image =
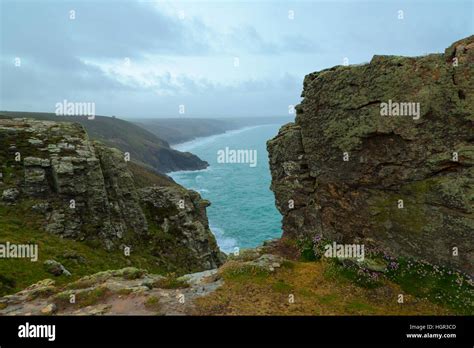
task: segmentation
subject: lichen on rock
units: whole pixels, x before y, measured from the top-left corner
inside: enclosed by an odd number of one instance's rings
[[[282,127],[278,135],[268,143],[273,190],[275,194],[277,207],[283,215],[284,236],[299,240],[312,240],[316,235],[346,243],[365,243],[387,249],[400,256],[406,256],[452,267],[474,275],[474,171],[473,164],[474,78],[474,35],[454,43],[442,54],[432,54],[420,57],[374,56],[370,63],[356,66],[340,66],[307,75],[304,81],[303,100],[296,108],[297,113],[295,122]],[[390,101],[419,103],[420,109],[419,117],[382,116],[381,105]],[[401,200],[403,208],[398,207]]]
[[[27,199],[35,202],[31,209],[43,216],[43,230],[37,233],[50,233],[110,250],[152,250],[160,250],[156,254],[156,260],[170,268],[180,266],[181,270],[204,270],[218,267],[223,261],[223,257],[209,228],[205,209],[208,203],[195,192],[186,190],[170,180],[165,186],[143,187],[144,179],[137,186],[126,156],[120,150],[108,147],[99,142],[90,140],[85,130],[80,124],[65,122],[42,121],[29,119],[0,119],[0,153],[2,180],[2,204],[20,204]],[[181,199],[184,203],[181,209],[178,203]],[[158,233],[167,238],[155,238]],[[156,181],[167,181],[165,176]],[[139,165],[134,163],[133,168],[137,169]]]

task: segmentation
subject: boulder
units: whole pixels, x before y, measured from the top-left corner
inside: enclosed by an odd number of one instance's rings
[[[54,260],[46,260],[43,265],[46,271],[51,274],[57,276],[59,276],[63,274],[67,276],[70,276],[71,274],[62,264]]]
[[[20,193],[18,189],[14,188],[11,188],[4,190],[2,194],[2,200],[6,201],[7,202],[14,202],[18,199],[19,193]]]
[[[54,304],[52,303],[45,306],[45,307],[40,310],[41,314],[46,315],[50,315],[54,314],[57,310],[57,306]]]

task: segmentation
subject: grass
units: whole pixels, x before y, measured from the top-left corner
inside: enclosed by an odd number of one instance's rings
[[[285,282],[284,280],[280,279],[273,283],[272,285],[272,289],[277,292],[286,293],[288,293],[292,291],[293,290],[293,286]]]
[[[397,267],[390,269],[383,273],[377,273],[376,280],[372,276],[375,272],[362,272],[353,266],[347,267],[336,259],[328,261],[328,266],[325,272],[325,277],[330,280],[342,282],[350,282],[366,289],[375,289],[384,286],[385,283],[389,281],[398,285],[403,292],[418,298],[428,300],[431,302],[448,308],[457,314],[466,315],[474,315],[474,287],[467,277],[462,274],[421,262],[415,262],[411,260],[401,258],[396,261]]]
[[[473,282],[460,274],[424,263],[392,258],[386,255],[368,255],[366,262],[360,265],[349,260],[321,258],[313,250],[320,250],[300,243],[298,255],[292,260],[287,260],[274,272],[268,272],[236,260],[229,261],[220,270],[225,281],[224,285],[215,292],[198,300],[193,314],[206,315],[450,315],[457,314],[474,315]],[[378,272],[363,267],[369,265],[373,268],[378,265],[383,265]],[[398,303],[398,297],[402,293],[404,297],[404,304]],[[294,299],[294,303],[289,302],[290,297]]]
[[[421,298],[426,298],[435,303],[447,306],[459,314],[470,315],[474,315],[474,287],[465,276],[449,270],[422,263],[416,263],[406,259],[400,259],[398,268],[387,273],[387,278],[397,283],[406,292]]]
[[[225,265],[222,274],[225,281],[223,286],[207,296],[196,300],[196,306],[191,314],[204,315],[351,315],[358,314],[381,315],[441,315],[454,314],[452,310],[423,299],[418,299],[406,293],[396,284],[387,280],[378,288],[370,289],[359,286],[342,277],[336,278],[329,278],[324,275],[332,265],[324,260],[316,262],[307,262],[295,261],[291,262],[292,267],[282,267],[271,273],[265,273],[232,261]],[[400,292],[405,294],[405,305],[397,304],[397,296]],[[293,295],[294,303],[290,303],[290,295]]]
[[[347,312],[353,314],[369,314],[374,311],[374,307],[366,303],[358,301],[354,301],[347,304],[346,308]]]
[[[285,260],[281,263],[281,267],[284,268],[293,269],[295,267],[295,263],[291,261],[287,260]]]
[[[313,247],[313,243],[309,241],[302,241],[298,247],[300,251],[300,258],[299,256],[300,261],[306,262],[310,262],[318,260],[318,256],[316,254]]]
[[[106,287],[101,286],[93,289],[89,289],[75,293],[75,301],[74,305],[80,308],[89,306],[94,305],[104,300],[108,297],[112,295],[112,292]],[[73,305],[70,301],[71,296],[72,292],[66,291],[56,295],[54,299],[55,304],[60,308],[64,308]]]
[[[338,296],[335,294],[330,294],[326,295],[321,295],[319,298],[320,303],[326,304],[330,304],[333,303],[338,300]]]
[[[400,287],[403,292],[418,298],[428,300],[433,303],[445,307],[454,313],[464,315],[474,315],[474,285],[473,280],[461,273],[443,267],[432,265],[426,262],[413,260],[401,257],[396,258],[384,253],[372,251],[367,254],[365,262],[360,265],[349,260],[326,259],[327,266],[324,274],[326,279],[341,282],[349,282],[366,289],[376,289],[382,287],[388,282],[392,282]],[[320,253],[326,241],[321,241],[313,247]],[[367,269],[370,263],[372,270]]]
[[[151,170],[131,161],[127,162],[127,166],[130,171],[133,175],[134,179],[134,183],[137,188],[141,188],[155,185],[160,186],[179,186],[163,174],[151,171]]]
[[[133,289],[129,288],[123,288],[116,291],[117,296],[118,295],[125,296],[130,295],[133,291]]]
[[[220,271],[222,276],[224,280],[233,281],[239,281],[243,282],[250,281],[256,282],[263,281],[269,276],[269,272],[265,269],[261,267],[254,265],[244,265],[242,266],[240,262],[230,261],[222,267]]]
[[[110,290],[105,287],[99,287],[87,292],[83,292],[78,294],[76,297],[76,302],[79,306],[80,307],[85,307],[96,304],[97,303],[101,301],[107,297],[111,294]]]
[[[361,287],[368,289],[374,289],[379,287],[383,285],[378,274],[374,272],[363,271],[354,264],[349,266],[344,264],[340,261],[338,259],[334,259],[329,262],[325,272],[325,276],[329,279],[332,279],[338,281],[342,281],[347,280]]]
[[[145,300],[144,305],[146,309],[154,311],[158,312],[159,311],[161,307],[159,302],[159,298],[155,296],[150,296]]]
[[[165,289],[173,289],[186,288],[190,285],[186,282],[177,278],[176,274],[171,274],[166,277],[158,280],[153,283],[153,287]]]
[[[67,239],[42,231],[40,225],[41,217],[32,212],[31,207],[35,201],[24,201],[14,206],[0,205],[0,243],[38,244],[38,262],[33,262],[28,259],[0,259],[0,296],[19,291],[32,284],[46,278],[53,278],[59,286],[74,281],[84,276],[111,269],[118,269],[131,266],[141,269],[145,269],[158,274],[166,272],[163,266],[157,263],[157,259],[145,250],[136,247],[134,251],[128,258],[119,250],[110,252],[86,243]],[[71,278],[63,275],[56,277],[45,271],[42,263],[50,258],[59,262],[72,273]]]

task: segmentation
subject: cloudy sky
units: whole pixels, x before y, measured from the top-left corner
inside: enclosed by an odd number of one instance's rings
[[[145,1],[41,1],[0,0],[1,29],[0,86],[0,110],[54,112],[56,103],[66,100],[76,102],[95,102],[97,114],[127,117],[179,117],[179,105],[184,105],[185,117],[254,116],[280,116],[288,114],[288,106],[299,103],[303,77],[308,73],[343,63],[345,58],[352,64],[368,62],[374,54],[419,55],[442,51],[453,42],[474,33],[473,1],[450,0],[442,1],[348,1]]]

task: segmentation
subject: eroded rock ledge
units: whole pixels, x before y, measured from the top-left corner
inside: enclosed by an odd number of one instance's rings
[[[0,189],[2,193],[1,204],[21,204],[26,201],[34,203],[32,209],[44,216],[44,233],[50,233],[66,238],[94,243],[106,249],[143,248],[149,248],[160,262],[179,263],[190,271],[210,269],[220,266],[224,259],[209,228],[205,208],[210,204],[197,193],[170,182],[167,186],[136,187],[133,175],[121,151],[90,140],[83,127],[76,123],[45,121],[26,119],[0,119]]]
[[[277,206],[283,217],[284,236],[300,240],[311,240],[317,235],[344,243],[360,243],[387,250],[398,256],[407,256],[453,267],[472,275],[474,271],[474,111],[474,35],[452,44],[443,54],[432,54],[422,57],[374,56],[369,64],[354,66],[338,66],[308,75],[304,78],[303,101],[296,108],[297,114],[295,122],[282,127],[278,135],[268,143],[272,181]],[[394,116],[381,116],[380,105],[390,101],[420,103],[420,117]],[[453,248],[458,248],[458,256],[453,255]],[[399,208],[399,200],[403,200],[403,208]],[[344,162],[344,152],[349,157]]]

